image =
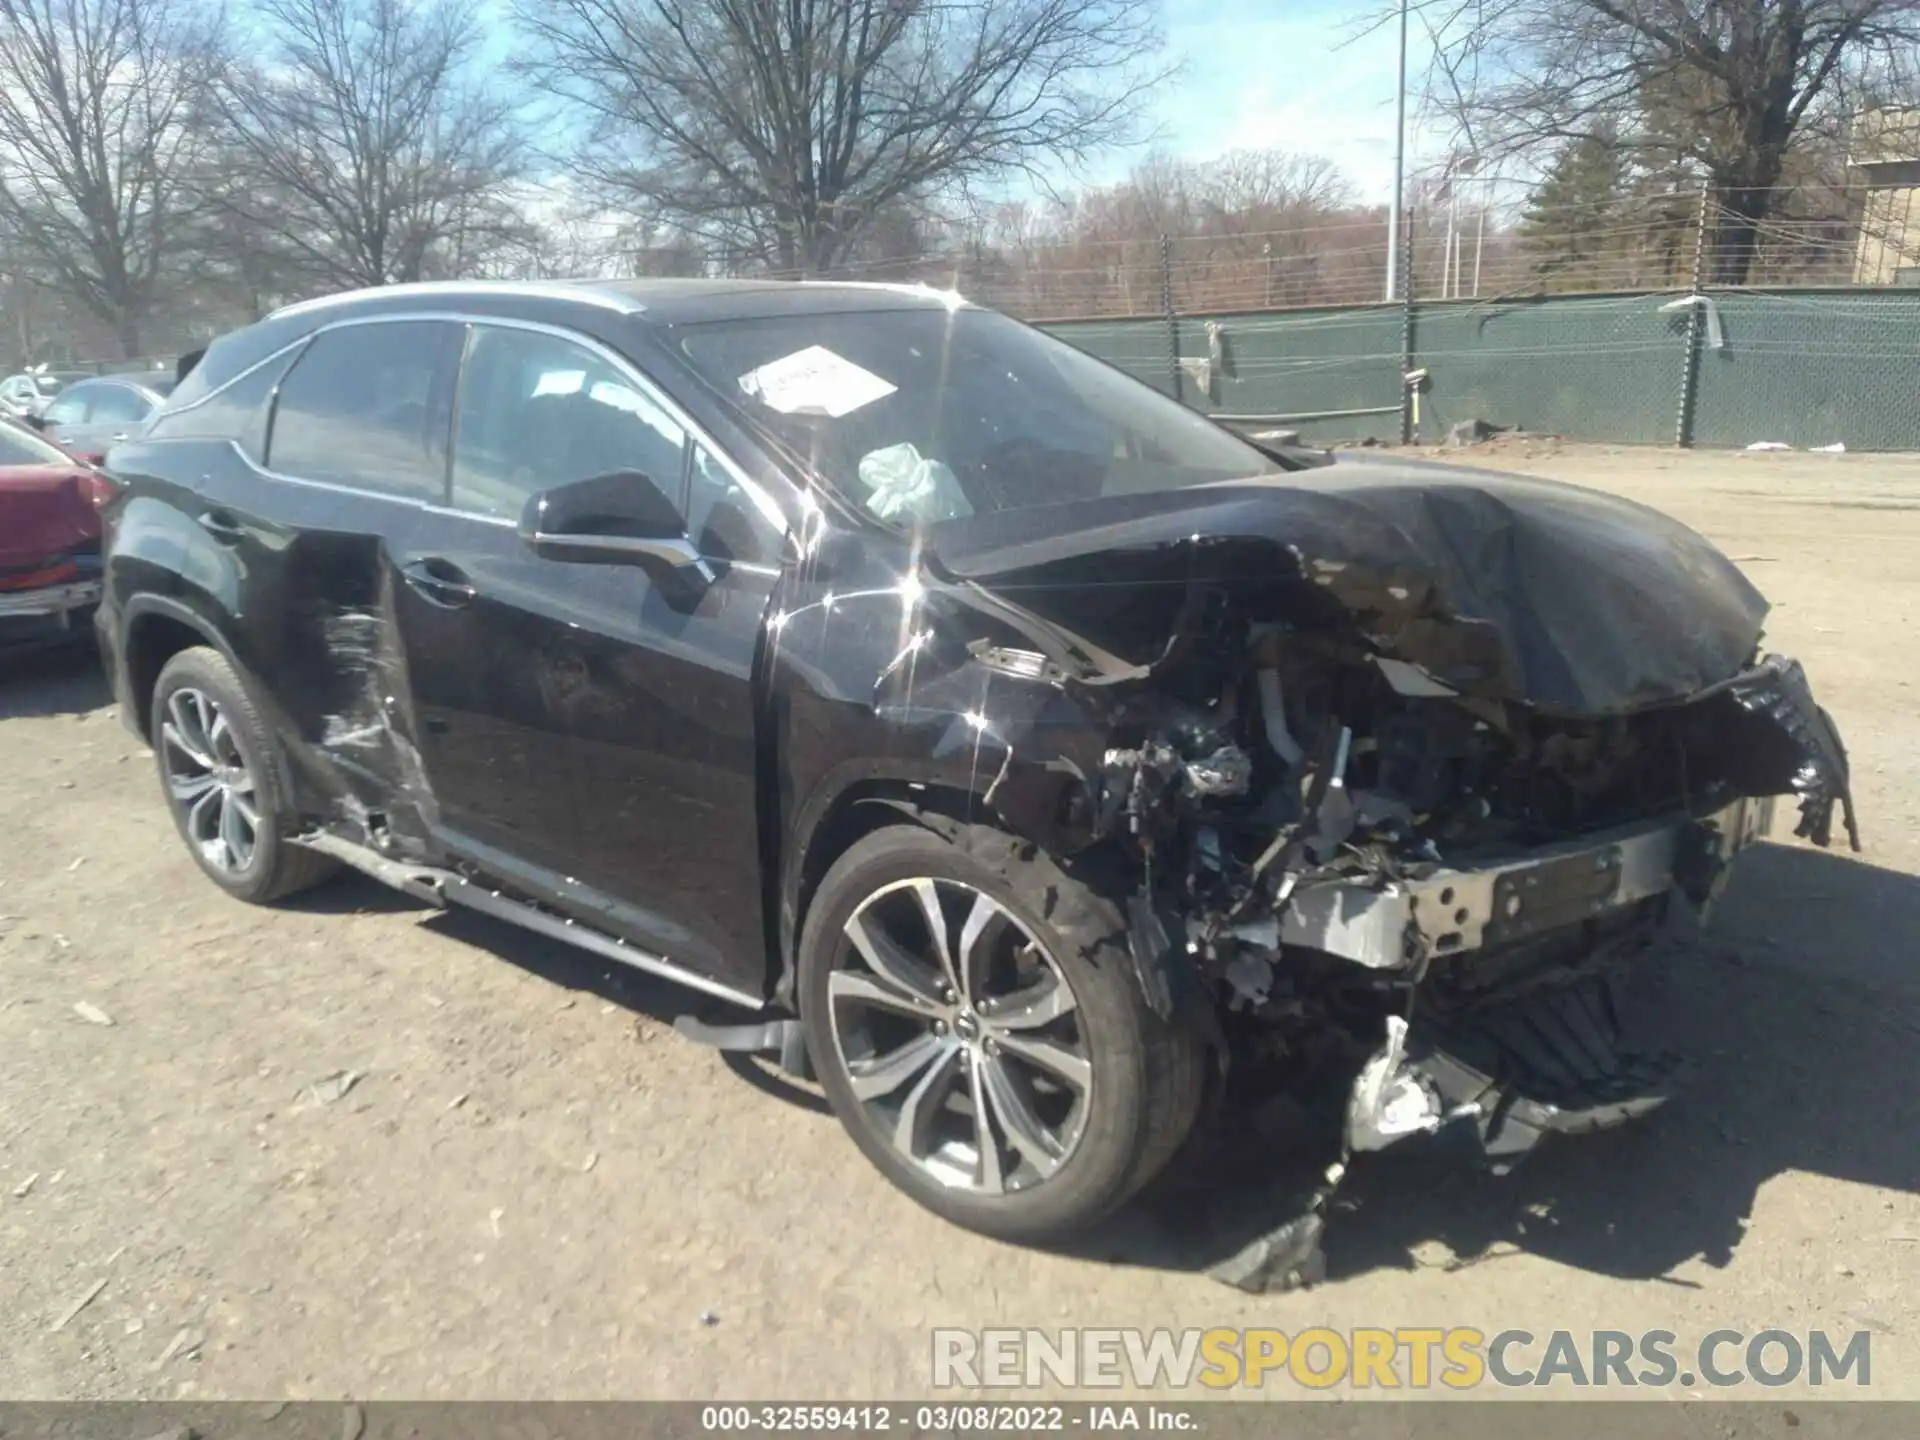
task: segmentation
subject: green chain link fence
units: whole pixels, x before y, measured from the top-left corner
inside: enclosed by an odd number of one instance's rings
[[[1440,441],[1452,426],[1476,420],[1587,441],[1734,447],[1767,440],[1804,448],[1840,443],[1853,450],[1920,450],[1920,293],[1891,289],[1709,290],[1701,303],[1682,291],[1512,299],[1426,300],[1403,304],[1046,323],[1044,328],[1201,409],[1246,424],[1298,429],[1310,442],[1397,440],[1405,422],[1418,442]],[[1404,383],[1409,372],[1427,372],[1417,388]]]

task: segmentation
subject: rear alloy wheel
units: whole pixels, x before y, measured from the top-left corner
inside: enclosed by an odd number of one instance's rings
[[[230,661],[211,647],[194,647],[175,654],[161,670],[152,695],[151,742],[166,799],[180,834],[203,873],[237,898],[263,904],[309,887],[337,871],[336,861],[292,843],[286,836],[293,823],[282,797],[274,739]]]
[[[843,1124],[870,1160],[919,1202],[962,1225],[1010,1240],[1048,1240],[1074,1233],[1124,1202],[1160,1169],[1194,1122],[1205,1053],[1190,1026],[1163,1021],[1146,1008],[1124,941],[1125,926],[1112,902],[1060,870],[1050,858],[985,827],[966,827],[959,844],[918,826],[897,826],[866,836],[835,863],[814,895],[800,949],[801,1011],[815,1070]]]
[[[261,822],[257,804],[258,785],[246,756],[241,753],[230,720],[217,701],[198,688],[182,686],[169,693],[160,725],[160,763],[182,832],[204,866],[224,876],[239,878],[255,859]]]

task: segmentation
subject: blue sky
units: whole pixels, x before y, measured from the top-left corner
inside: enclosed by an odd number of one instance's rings
[[[1388,23],[1356,38],[1361,20],[1374,13],[1379,0],[1165,0],[1164,24],[1170,52],[1185,58],[1186,70],[1156,109],[1166,149],[1200,160],[1233,148],[1267,148],[1324,156],[1339,165],[1362,201],[1384,202],[1391,190],[1397,26]],[[1427,55],[1417,18],[1410,37],[1409,88],[1418,88]],[[1423,156],[1413,105],[1409,106],[1409,169]],[[1103,180],[1124,174],[1126,159],[1100,166]]]

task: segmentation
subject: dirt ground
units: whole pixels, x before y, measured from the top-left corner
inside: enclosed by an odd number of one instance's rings
[[[233,904],[200,878],[171,832],[147,753],[116,724],[88,658],[44,659],[0,673],[0,1389],[5,1397],[908,1397],[927,1391],[930,1326],[1389,1326],[1668,1329],[1691,1341],[1716,1328],[1873,1331],[1873,1394],[1920,1397],[1920,1065],[1920,458],[1680,454],[1512,442],[1470,458],[1615,489],[1671,511],[1722,544],[1774,601],[1771,643],[1802,658],[1853,749],[1864,857],[1771,843],[1747,858],[1707,940],[1675,949],[1656,995],[1702,1069],[1689,1093],[1641,1126],[1542,1152],[1507,1180],[1366,1169],[1328,1236],[1334,1283],[1301,1295],[1246,1297],[1197,1272],[1235,1247],[1260,1194],[1222,1195],[1210,1211],[1130,1211],[1065,1255],[1021,1250],[969,1236],[916,1209],[866,1165],[813,1097],[677,1039],[667,1028],[684,995],[476,916],[442,916],[353,878],[273,912]]]

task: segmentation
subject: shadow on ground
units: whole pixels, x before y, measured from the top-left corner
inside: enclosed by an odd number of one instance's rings
[[[481,948],[556,986],[593,995],[667,1027],[681,1016],[692,1015],[713,1024],[744,1023],[754,1018],[748,1011],[667,980],[608,961],[596,955],[473,912],[453,908],[426,921],[434,929]],[[795,1083],[761,1057],[715,1051],[716,1060],[748,1084],[776,1099],[816,1113],[827,1113],[830,1108],[814,1086]],[[403,906],[417,903],[389,892]],[[366,886],[378,890],[386,888],[367,880]],[[328,885],[318,895],[337,888]],[[849,1159],[858,1159],[850,1147]]]
[[[1750,853],[1706,936],[1681,939],[1649,959],[1634,996],[1651,1041],[1694,1058],[1699,1071],[1680,1096],[1636,1126],[1548,1143],[1505,1178],[1423,1158],[1361,1157],[1336,1202],[1324,1242],[1331,1281],[1377,1269],[1413,1269],[1439,1240],[1463,1268],[1523,1252],[1620,1279],[1660,1279],[1685,1261],[1730,1264],[1763,1183],[1786,1171],[1802,1171],[1920,1194],[1920,1150],[1911,1141],[1920,1120],[1920,992],[1911,937],[1920,933],[1920,880],[1828,852],[1767,844]],[[1313,1179],[1298,1163],[1253,1161],[1211,1196],[1137,1205],[1090,1236],[1078,1252],[1112,1262],[1186,1270],[1204,1270],[1287,1218]]]
[[[1920,1061],[1920,998],[1910,937],[1920,934],[1920,879],[1804,847],[1765,845],[1750,852],[1705,936],[1685,934],[1647,960],[1635,998],[1651,1042],[1695,1058],[1699,1072],[1681,1096],[1637,1126],[1546,1145],[1509,1176],[1497,1177],[1438,1160],[1362,1156],[1340,1194],[1325,1237],[1330,1281],[1380,1269],[1413,1269],[1441,1241],[1462,1268],[1525,1252],[1617,1278],[1656,1279],[1694,1258],[1724,1267],[1741,1241],[1760,1186],[1783,1171],[1809,1171],[1871,1186],[1920,1193]],[[1099,1262],[1198,1272],[1210,1268],[1286,1218],[1313,1178],[1298,1158],[1252,1156],[1225,1168],[1216,1187],[1139,1202],[1071,1246],[1071,1253]],[[722,1002],[486,917],[454,909],[424,922],[565,989],[589,993],[663,1025],[689,1012],[719,1023],[748,1018]],[[323,913],[410,907],[415,902],[351,874],[295,903]],[[716,1055],[716,1061],[770,1096],[819,1112],[828,1108],[814,1088],[795,1084],[756,1058]],[[864,1164],[849,1142],[843,1163]]]
[[[89,640],[0,659],[0,719],[83,714],[110,704],[111,692],[96,650]]]

